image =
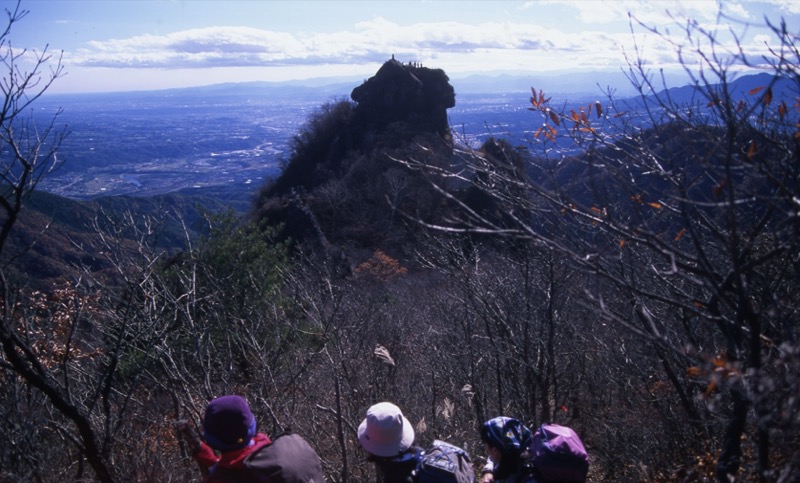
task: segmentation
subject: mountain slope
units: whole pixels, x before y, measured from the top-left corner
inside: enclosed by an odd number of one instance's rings
[[[225,201],[206,194],[188,194],[175,193],[150,197],[114,197],[100,198],[90,201],[79,201],[36,190],[26,202],[0,260],[0,265],[7,277],[17,285],[45,291],[53,285],[80,278],[86,270],[99,278],[115,276],[110,262],[106,256],[107,251],[128,244],[143,241],[166,253],[182,250],[186,244],[186,236],[197,238],[205,228],[204,215],[231,210],[243,213],[250,200],[229,199]],[[133,221],[141,231],[149,223],[150,235],[144,237],[130,226]],[[106,247],[100,232],[104,232],[113,247]]]

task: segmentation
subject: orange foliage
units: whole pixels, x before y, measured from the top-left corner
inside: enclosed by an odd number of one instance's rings
[[[764,104],[767,105],[771,104],[771,103],[773,96],[772,89],[768,88],[764,96]]]
[[[780,119],[783,120],[787,114],[788,112],[788,107],[785,101],[781,101],[780,105],[779,103],[778,111]]]
[[[387,281],[397,276],[403,275],[407,273],[407,269],[399,264],[399,262],[380,250],[376,250],[373,254],[371,258],[358,265],[355,269],[356,276],[367,275],[372,276],[382,281]]]
[[[531,86],[532,96],[530,100],[533,108],[528,108],[532,110],[542,107],[549,102],[550,98],[545,98],[543,92],[544,91],[539,90],[538,95],[535,89]]]
[[[755,142],[756,141],[751,141],[747,152],[747,156],[748,160],[752,160],[752,159],[756,152],[757,146]]]
[[[551,110],[552,109],[547,109],[547,111],[551,119],[556,125],[560,125],[560,121],[555,111]]]
[[[80,320],[89,320],[100,313],[96,305],[100,294],[83,294],[70,285],[47,294],[39,291],[34,291],[24,303],[18,303],[16,307],[16,320],[18,333],[28,340],[32,351],[45,367],[52,368],[58,366],[68,359],[94,359],[103,353],[100,348],[92,348],[74,334]]]
[[[715,196],[720,197],[723,193],[723,191],[727,185],[727,179],[722,179],[719,184],[715,185],[713,188],[713,192]]]
[[[705,364],[698,366],[694,366],[687,369],[687,375],[695,379],[706,381],[706,388],[703,395],[708,398],[717,392],[720,386],[727,381],[741,377],[742,373],[736,364],[730,360],[725,352],[721,352],[709,358],[706,358]]]

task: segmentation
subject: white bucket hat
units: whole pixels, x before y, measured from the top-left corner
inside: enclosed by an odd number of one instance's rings
[[[365,418],[358,428],[358,439],[363,448],[372,455],[383,457],[391,457],[399,455],[412,446],[415,435],[412,425],[403,415],[400,409],[394,404],[387,402],[381,402],[370,407]]]

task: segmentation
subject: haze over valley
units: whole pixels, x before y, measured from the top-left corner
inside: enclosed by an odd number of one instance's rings
[[[60,107],[63,111],[57,122],[69,132],[58,153],[63,165],[42,181],[38,188],[58,195],[79,199],[116,195],[146,196],[184,190],[253,191],[268,178],[277,175],[288,143],[311,113],[325,103],[349,97],[350,91],[360,83],[354,81],[315,87],[260,83],[222,84],[208,87],[136,92],[52,95],[39,101],[37,112],[45,121]],[[477,145],[491,135],[522,142],[534,128],[535,119],[527,109],[531,83],[529,78],[481,76],[452,82],[456,90],[456,106],[447,111],[456,141]],[[573,92],[560,95],[580,103],[601,97],[600,86],[581,76],[581,81],[571,85]],[[559,85],[569,85],[565,78]]]

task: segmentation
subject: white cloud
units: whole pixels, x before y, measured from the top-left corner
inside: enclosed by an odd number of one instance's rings
[[[624,51],[630,56],[641,55],[654,65],[677,66],[676,46],[686,41],[682,28],[686,18],[695,20],[710,32],[723,25],[717,25],[718,4],[714,1],[619,0],[607,2],[548,0],[532,3],[544,13],[546,6],[570,9],[585,26],[577,30],[567,21],[558,24],[544,22],[534,9],[519,17],[519,21],[472,24],[451,21],[425,22],[403,25],[378,17],[357,23],[349,29],[334,32],[297,34],[246,27],[213,27],[187,30],[161,35],[141,35],[123,39],[94,40],[83,49],[65,56],[69,64],[81,66],[124,68],[199,69],[211,67],[257,67],[346,64],[363,65],[385,61],[392,54],[405,61],[418,61],[450,71],[465,70],[480,65],[488,70],[523,69],[540,71],[582,68],[614,69],[625,68]],[[602,28],[605,22],[627,22],[628,11],[647,25],[658,26],[662,34],[657,36],[642,28],[635,28],[635,37],[625,27],[613,33]],[[741,7],[739,3],[729,2],[724,6],[734,12]],[[673,28],[674,37],[661,30],[666,23]]]
[[[707,20],[715,17],[719,10],[717,2],[713,0],[599,0],[589,1],[567,0],[536,0],[525,3],[524,8],[528,10],[543,9],[557,7],[574,11],[576,20],[586,25],[601,25],[619,22],[628,22],[629,14],[646,25],[657,26],[673,22],[673,18],[694,18],[698,20]],[[734,4],[730,1],[726,6]]]
[[[800,3],[796,0],[763,0],[763,3],[773,7],[777,7],[780,12],[782,13],[794,15],[800,14]]]
[[[305,53],[305,46],[289,34],[246,27],[212,27],[208,28],[187,30],[159,36],[153,35],[144,35],[123,39],[115,39],[89,42],[89,48],[81,49],[69,57],[72,64],[101,67],[168,67],[179,68],[221,65],[241,66],[246,65],[258,65],[264,62],[279,62]]]
[[[586,32],[578,36],[566,35],[555,29],[529,23],[487,23],[472,25],[454,22],[418,23],[404,26],[377,17],[369,21],[356,24],[353,29],[331,33],[309,34],[301,38],[288,33],[241,27],[219,27],[186,30],[165,35],[142,35],[129,38],[90,42],[87,47],[69,55],[70,64],[87,66],[125,68],[183,68],[211,66],[255,66],[309,63],[372,62],[382,60],[394,53],[416,60],[437,55],[452,54],[471,55],[478,51],[492,50],[498,57],[518,55],[524,51],[575,53],[589,51],[619,50],[614,40],[601,33]]]

